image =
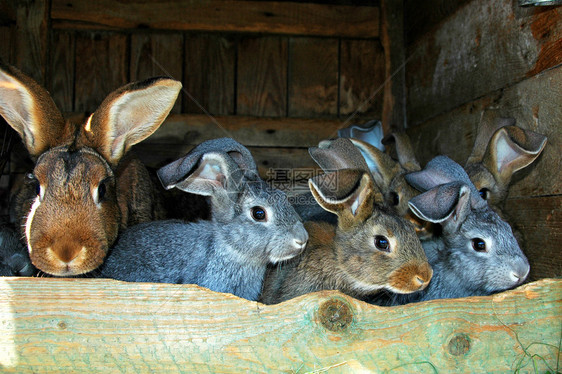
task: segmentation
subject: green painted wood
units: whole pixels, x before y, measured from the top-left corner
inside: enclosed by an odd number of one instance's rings
[[[299,373],[327,371],[331,373],[366,372],[494,372],[533,371],[533,359],[539,373],[559,369],[558,357],[562,333],[562,280],[546,279],[495,296],[435,301],[392,308],[371,306],[333,291],[313,293],[271,307],[229,295],[215,293],[195,286],[121,282],[98,279],[65,279],[1,278],[0,283],[0,371],[12,373],[51,372],[223,372],[278,372]]]

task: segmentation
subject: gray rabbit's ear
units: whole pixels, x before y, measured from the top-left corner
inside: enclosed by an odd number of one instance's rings
[[[365,221],[373,213],[376,190],[372,179],[367,172],[355,169],[345,169],[324,174],[313,178],[309,180],[309,187],[314,197],[321,207],[327,211],[334,213],[338,216],[338,223],[341,228],[350,228],[357,224]]]
[[[401,166],[408,171],[417,171],[421,169],[421,167],[415,155],[409,136],[404,132],[394,132],[383,138],[382,143],[386,146],[395,145],[397,158]]]
[[[389,188],[394,177],[402,171],[399,163],[392,159],[391,157],[372,145],[363,141],[355,139],[350,139],[354,145],[360,151],[368,166],[370,172],[375,181],[376,184],[382,188]]]
[[[186,192],[204,196],[211,196],[215,195],[221,191],[225,191],[230,188],[229,184],[233,183],[231,176],[238,168],[229,155],[225,153],[213,152],[203,154],[196,166],[190,172],[184,176],[184,178],[173,185],[166,186],[167,189],[174,187]]]
[[[481,162],[483,159],[490,140],[495,132],[502,127],[515,125],[516,122],[514,118],[508,117],[499,117],[496,110],[487,110],[482,113],[482,116],[478,126],[476,138],[470,155],[465,165]]]
[[[499,129],[494,134],[488,145],[483,161],[485,166],[492,174],[497,181],[507,186],[511,180],[512,175],[517,171],[531,164],[540,154],[546,145],[547,137],[532,131],[522,129],[516,126],[508,126]]]
[[[326,172],[328,172],[345,169],[356,169],[365,171],[369,171],[367,164],[359,151],[348,138],[338,138],[334,140],[325,140],[320,142],[318,147],[313,147],[309,148],[309,153],[316,163]]]
[[[454,182],[435,187],[411,199],[408,204],[415,215],[424,220],[435,223],[452,224],[456,226],[464,221],[467,215],[471,211],[470,198],[471,192],[469,187],[459,182]]]
[[[166,189],[170,189],[176,186],[176,184],[186,178],[192,171],[199,162],[202,156],[208,153],[224,153],[228,154],[239,169],[249,171],[257,175],[257,167],[248,149],[241,144],[230,138],[221,138],[203,142],[196,147],[185,156],[159,169],[157,173],[162,184]]]

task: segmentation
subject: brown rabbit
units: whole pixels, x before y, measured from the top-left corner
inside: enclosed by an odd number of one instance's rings
[[[114,241],[120,228],[153,218],[150,179],[144,166],[137,160],[123,157],[131,146],[145,139],[159,127],[170,111],[181,88],[181,82],[166,78],[156,78],[126,85],[110,94],[84,124],[76,125],[65,120],[46,90],[15,68],[0,63],[0,113],[19,134],[35,163],[34,171],[29,174],[16,199],[16,208],[32,263],[41,271],[58,276],[68,276],[86,273],[95,269],[102,263],[109,247]]]
[[[481,122],[472,152],[467,161],[465,168],[471,180],[479,191],[481,197],[494,207],[502,208],[508,193],[508,189],[514,173],[526,167],[538,158],[546,144],[547,138],[540,134],[516,126],[514,118],[501,118],[493,119],[487,118]]]
[[[383,202],[382,197],[368,171],[359,169],[341,169],[309,179],[309,187],[315,199],[322,208],[337,215],[337,226],[324,222],[306,222],[305,227],[309,234],[309,242],[302,255],[285,263],[269,269],[260,301],[268,304],[277,303],[310,292],[329,289],[339,290],[353,297],[363,298],[382,289],[386,289],[398,293],[411,293],[425,288],[431,279],[432,271],[424,252],[411,224],[382,206]],[[327,168],[330,164],[343,166],[347,163],[325,159],[321,168]],[[333,142],[337,145],[347,141],[350,147],[356,150],[349,140],[341,138]],[[318,148],[310,151],[318,160]]]

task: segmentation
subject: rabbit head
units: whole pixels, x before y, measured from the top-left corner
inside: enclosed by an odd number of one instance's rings
[[[250,153],[244,146],[230,138],[222,138],[204,142],[192,150],[188,155],[165,166],[158,171],[159,178],[166,189],[177,188],[183,191],[209,197],[210,201],[212,222],[226,223],[236,222],[236,232],[232,232],[232,241],[248,242],[248,235],[264,243],[258,246],[263,252],[265,262],[279,262],[293,257],[301,253],[308,240],[308,235],[299,217],[283,192],[270,186],[259,177],[256,165]]]
[[[313,226],[309,233],[313,241],[332,246],[340,272],[344,277],[346,285],[341,287],[345,290],[349,288],[352,294],[365,295],[380,289],[386,289],[399,293],[411,293],[426,287],[432,276],[432,271],[411,223],[382,207],[382,197],[368,172],[356,169],[342,169],[312,178],[309,182],[310,189],[315,199],[322,208],[337,215],[338,223],[334,238],[324,238],[315,231]]]
[[[19,205],[18,209],[31,260],[36,267],[46,273],[58,276],[78,275],[91,271],[101,264],[120,227],[122,215],[127,215],[127,201],[123,202],[117,187],[120,176],[116,171],[122,158],[131,146],[145,139],[159,127],[171,109],[181,88],[181,83],[167,78],[156,78],[124,86],[110,94],[84,124],[76,125],[66,121],[45,89],[15,68],[0,63],[0,113],[12,128],[18,132],[35,163],[34,171],[28,174],[27,179],[17,198]],[[126,186],[128,190],[135,190],[137,186]]]
[[[424,220],[441,224],[443,228],[442,235],[443,245],[436,255],[440,264],[440,276],[455,280],[457,287],[466,289],[468,294],[488,294],[520,285],[526,278],[529,272],[529,263],[519,247],[510,226],[497,215],[480,196],[461,166],[445,156],[438,156],[429,162],[424,170],[406,175],[407,181],[420,190],[425,192],[411,199],[409,203],[412,211]]]
[[[471,154],[467,161],[465,168],[470,178],[484,199],[494,206],[502,206],[508,194],[508,188],[514,173],[528,166],[540,155],[546,144],[547,137],[529,130],[525,130],[515,125],[515,120],[511,118],[500,118],[495,120],[482,121],[479,127],[477,137]]]

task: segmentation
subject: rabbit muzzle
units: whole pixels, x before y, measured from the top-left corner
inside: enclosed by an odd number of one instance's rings
[[[389,284],[388,289],[396,293],[405,294],[411,293],[425,289],[429,284],[433,275],[433,270],[429,264],[430,263],[424,262],[410,261],[392,273],[389,278]]]
[[[273,263],[281,262],[290,259],[299,255],[303,252],[308,242],[309,237],[308,233],[301,222],[296,222],[293,226],[287,233],[287,245],[283,248],[272,253],[269,260]]]

